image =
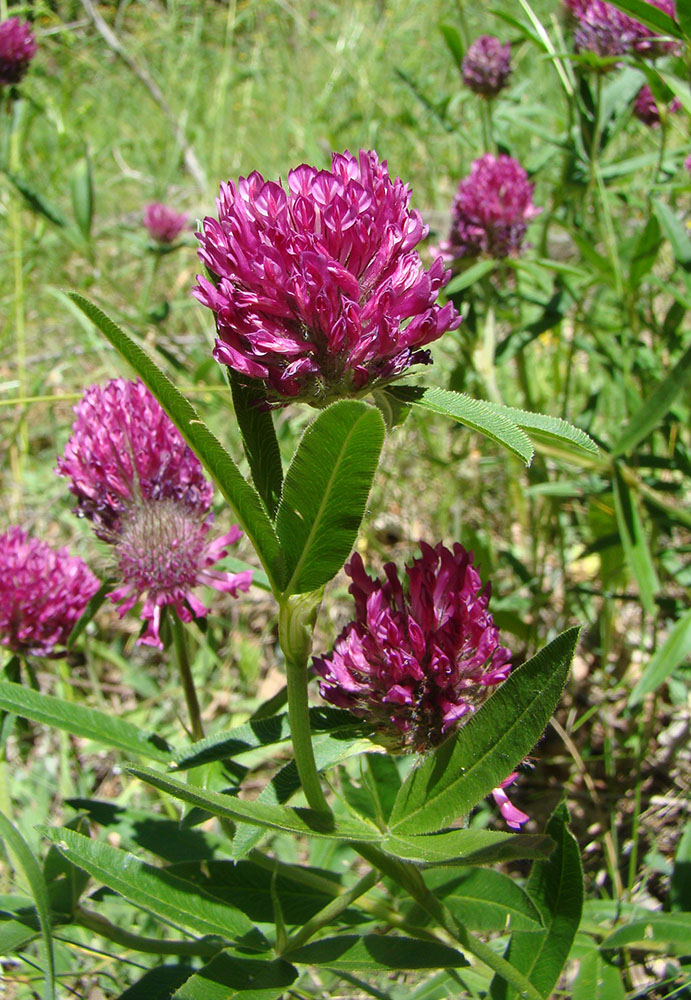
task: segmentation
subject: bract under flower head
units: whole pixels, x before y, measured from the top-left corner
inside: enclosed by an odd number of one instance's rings
[[[77,557],[71,556],[66,548],[54,549],[48,543],[30,536],[18,526],[13,526],[0,536],[0,645],[21,653],[45,656],[55,655],[56,648],[64,647],[75,624],[84,612],[89,601],[99,588],[99,582],[84,561]]]
[[[37,50],[37,44],[29,25],[15,17],[0,22],[0,86],[17,84],[24,76]]]
[[[479,37],[469,46],[462,63],[462,72],[464,83],[474,92],[487,97],[494,97],[506,86],[511,72],[511,48],[509,43],[503,44],[494,36],[484,35]]]
[[[172,244],[182,231],[187,223],[188,218],[187,214],[179,214],[173,209],[161,203],[151,203],[145,208],[144,223],[152,239],[161,244]]]
[[[193,295],[215,313],[218,333],[214,356],[246,379],[261,381],[270,399],[278,402],[301,398],[320,406],[333,397],[360,393],[395,379],[412,364],[430,360],[424,347],[461,322],[452,304],[439,307],[434,300],[447,278],[440,257],[426,271],[415,248],[427,231],[418,212],[409,210],[410,189],[399,179],[392,180],[374,151],[360,151],[359,160],[348,152],[332,155],[331,171],[302,164],[288,174],[288,190],[256,173],[221,185],[217,219],[205,218],[199,255],[212,280],[199,276]]]
[[[183,622],[207,615],[209,610],[194,594],[194,588],[205,585],[234,596],[240,591],[248,591],[252,578],[251,570],[235,574],[211,569],[217,561],[227,555],[229,547],[242,536],[236,525],[224,536],[211,540],[207,537],[211,523],[172,499],[143,502],[133,507],[124,520],[116,549],[117,570],[124,583],[108,596],[115,603],[121,603],[119,613],[121,617],[142,600],[141,618],[147,622],[147,629],[139,639],[140,643],[163,647],[159,632],[163,606],[171,606]]]
[[[204,475],[201,464],[161,406],[141,381],[114,379],[103,385],[92,385],[73,409],[76,415],[72,434],[57,465],[56,472],[71,479],[70,490],[78,499],[76,512],[92,521],[97,534],[106,540],[119,531],[122,513],[138,500],[174,499],[188,509],[201,513],[209,511],[213,497],[213,487]]]
[[[645,124],[652,128],[657,128],[660,124],[660,110],[651,89],[648,84],[644,84],[639,91],[634,102],[634,112],[637,118]],[[678,98],[674,97],[667,107],[667,114],[675,113],[681,110],[682,105]]]
[[[532,202],[534,185],[529,182],[526,172],[516,159],[506,155],[486,154],[472,163],[470,175],[461,181],[453,205],[453,216],[449,238],[438,247],[447,261],[484,254],[497,258],[519,254],[528,225],[542,210]]]
[[[590,51],[604,57],[612,57],[630,53],[652,57],[677,50],[679,44],[672,40],[662,40],[645,25],[602,0],[565,0],[567,6],[577,21],[574,37],[576,51]],[[651,5],[675,18],[675,0],[652,0]]]

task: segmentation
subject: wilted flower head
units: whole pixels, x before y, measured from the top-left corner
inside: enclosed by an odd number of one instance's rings
[[[74,409],[78,419],[56,470],[71,480],[70,490],[79,498],[75,512],[92,520],[97,534],[115,547],[115,570],[124,583],[109,595],[114,602],[121,602],[121,617],[141,600],[143,604],[141,616],[149,624],[140,642],[162,646],[159,631],[162,608],[169,604],[183,621],[209,613],[192,591],[194,587],[205,585],[235,595],[238,590],[247,590],[251,582],[251,571],[234,574],[210,569],[242,534],[237,527],[218,539],[208,539],[213,518],[209,511],[213,496],[213,485],[205,478],[201,464],[144,383],[116,379],[103,386],[91,386]]]
[[[54,549],[48,543],[31,537],[18,526],[13,526],[0,536],[0,645],[14,651],[33,655],[50,656],[57,648],[65,645],[75,624],[84,612],[89,601],[99,588],[99,582],[83,560],[70,555],[66,548]]]
[[[216,314],[218,337],[214,354],[217,360],[249,379],[261,381],[270,399],[283,402],[298,397],[319,404],[334,396],[354,394],[388,382],[413,364],[430,360],[424,347],[461,322],[452,304],[439,308],[434,301],[446,278],[441,257],[426,271],[415,248],[427,231],[418,212],[409,210],[410,189],[398,179],[393,180],[375,152],[360,151],[359,160],[348,152],[332,155],[331,171],[303,164],[288,173],[288,190],[256,173],[221,185],[217,219],[205,218],[199,255],[212,280],[200,276],[193,294]]]
[[[470,175],[461,181],[453,205],[453,217],[449,237],[439,248],[446,260],[486,254],[496,258],[502,258],[519,253],[528,223],[541,212],[541,208],[534,206],[532,199],[534,185],[530,183],[523,167],[511,156],[486,154],[473,162]]]
[[[161,244],[172,244],[186,225],[188,218],[187,214],[179,214],[173,209],[161,203],[150,203],[146,208],[144,219],[144,223],[152,239]]]
[[[675,50],[679,47],[675,41],[662,41],[651,29],[602,0],[565,0],[567,6],[578,22],[574,35],[576,51],[591,51],[600,56],[616,56],[631,52],[652,57]],[[675,0],[652,0],[651,5],[675,18]]]
[[[434,547],[420,541],[421,556],[405,568],[408,583],[404,590],[393,562],[384,566],[385,580],[373,580],[365,571],[361,557],[356,553],[345,569],[353,581],[349,589],[355,600],[356,617],[340,634],[330,655],[315,658],[312,665],[321,678],[320,693],[324,699],[373,723],[382,741],[392,749],[423,752],[433,748],[480,707],[495,687],[506,679],[511,669],[510,651],[500,645],[498,631],[488,610],[490,586],[484,586],[470,554],[457,542],[450,551],[441,542]]]
[[[0,86],[16,84],[23,78],[37,50],[37,44],[29,25],[15,17],[0,22]]]
[[[469,46],[462,63],[462,72],[464,83],[474,92],[487,97],[495,97],[506,85],[511,72],[511,49],[509,43],[503,44],[494,36],[484,35],[479,37]]]
[[[653,128],[659,126],[660,122],[660,111],[651,89],[648,84],[644,84],[639,91],[634,102],[634,113],[643,123]],[[667,107],[667,113],[674,113],[680,110],[682,106],[678,98],[674,97]]]

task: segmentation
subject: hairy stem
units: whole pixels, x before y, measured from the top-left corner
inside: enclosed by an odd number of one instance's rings
[[[208,959],[223,949],[224,942],[211,939],[191,940],[167,940],[140,936],[115,925],[102,916],[78,906],[73,916],[74,922],[123,947],[137,951],[162,955],[198,956]]]
[[[352,902],[367,892],[376,885],[380,878],[379,872],[375,868],[366,874],[350,889],[342,892],[305,923],[302,929],[289,938],[283,950],[284,954],[301,947],[317,932],[323,927],[328,926],[350,906]]]

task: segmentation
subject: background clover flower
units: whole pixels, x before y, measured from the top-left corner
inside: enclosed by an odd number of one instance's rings
[[[602,57],[622,55],[629,52],[653,57],[678,50],[677,42],[661,40],[651,29],[602,0],[566,0],[566,4],[577,22],[574,37],[576,51],[591,51]],[[651,0],[651,4],[674,18],[676,13],[674,0]]]
[[[434,300],[447,278],[440,257],[426,271],[415,248],[427,231],[418,212],[409,210],[410,189],[399,179],[393,180],[375,152],[360,151],[359,160],[348,152],[332,155],[331,171],[302,164],[288,174],[288,190],[256,173],[221,185],[217,219],[205,218],[198,254],[212,278],[199,277],[193,295],[215,313],[218,333],[214,357],[247,378],[261,381],[271,399],[279,401],[301,398],[320,404],[332,397],[366,391],[398,376],[412,364],[429,361],[429,353],[422,348],[461,323],[452,304],[439,307]]]
[[[511,49],[509,43],[503,44],[495,36],[483,35],[474,40],[468,48],[462,62],[462,74],[464,82],[472,91],[486,97],[494,97],[506,86],[511,72]]]
[[[172,244],[183,230],[188,220],[187,214],[179,214],[173,209],[161,203],[156,202],[147,205],[144,217],[144,223],[152,239],[161,244]]]
[[[29,25],[15,17],[0,22],[0,86],[17,84],[25,75],[31,62],[37,51],[37,44]]]
[[[213,495],[213,485],[205,478],[201,464],[144,383],[116,379],[103,386],[91,386],[74,409],[76,414],[72,435],[55,471],[71,480],[70,490],[79,498],[75,512],[92,520],[97,535],[114,546],[115,569],[123,583],[109,595],[112,602],[122,602],[119,611],[121,617],[142,600],[141,618],[149,624],[140,642],[162,647],[159,630],[163,606],[170,605],[184,622],[208,614],[208,610],[192,591],[203,585],[234,595],[250,587],[252,571],[233,574],[211,568],[242,535],[236,526],[220,538],[208,538],[214,516],[209,512]]]
[[[511,653],[499,643],[499,633],[488,610],[491,586],[483,584],[471,556],[458,542],[450,550],[440,543],[433,547],[420,541],[421,556],[405,567],[407,586],[404,590],[393,562],[384,566],[385,580],[373,580],[365,571],[361,557],[356,552],[345,569],[353,581],[349,589],[355,600],[356,615],[339,636],[330,655],[313,659],[313,667],[321,678],[320,693],[325,700],[370,721],[390,749],[424,752],[434,747],[478,709],[496,686],[506,680],[511,668]],[[516,822],[504,793],[496,789],[506,821]],[[510,774],[503,786],[516,778]]]
[[[442,242],[439,248],[446,261],[483,254],[499,258],[519,254],[529,222],[542,211],[532,201],[534,185],[529,182],[526,172],[516,159],[506,155],[486,154],[473,162],[469,176],[461,180],[453,204],[451,230],[447,241]]]
[[[56,647],[64,647],[75,624],[98,589],[99,581],[82,559],[70,555],[67,548],[55,549],[42,540],[31,537],[18,526],[12,526],[0,536],[0,644],[13,651],[32,655],[49,656],[55,653]]]
[[[650,127],[655,128],[660,125],[660,110],[651,89],[648,84],[644,84],[639,91],[634,102],[634,113],[639,120]],[[678,98],[674,97],[667,107],[666,113],[676,113],[681,109],[682,105]]]

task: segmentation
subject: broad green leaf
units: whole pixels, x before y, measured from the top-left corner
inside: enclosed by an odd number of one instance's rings
[[[526,433],[533,443],[554,446],[580,453],[584,453],[595,456],[599,455],[599,450],[595,442],[583,431],[560,418],[509,407],[504,407],[489,403],[494,406],[498,414],[503,415],[510,419]]]
[[[15,683],[0,682],[0,708],[25,718],[66,731],[75,735],[91,739],[101,744],[149,759],[166,762],[170,760],[172,751],[165,740],[155,734],[146,732],[126,721],[74,702],[69,702],[54,696],[47,695]]]
[[[547,823],[546,832],[556,843],[556,847],[549,859],[535,862],[526,888],[539,910],[546,930],[536,933],[516,931],[512,934],[505,957],[512,965],[526,976],[545,998],[549,998],[567,960],[581,917],[584,892],[579,845],[567,827],[568,817],[567,809],[562,803]],[[502,978],[494,977],[491,992],[492,1000],[513,1000],[518,995]]]
[[[297,970],[283,959],[263,960],[234,957],[228,952],[223,952],[215,957],[202,969],[194,975],[173,994],[171,1000],[237,1000],[277,1000],[287,994],[288,989],[298,976]]]
[[[242,382],[238,375],[228,369],[235,413],[242,437],[244,450],[249,464],[254,484],[271,518],[275,515],[282,489],[283,475],[280,451],[276,436],[272,413],[266,405],[266,398],[261,391]]]
[[[657,427],[670,408],[678,392],[688,384],[688,373],[691,368],[691,347],[689,347],[667,376],[663,379],[631,419],[613,446],[612,451],[613,456],[617,457],[630,452]]]
[[[660,199],[653,199],[655,210],[662,229],[671,246],[676,260],[680,265],[691,265],[691,241],[683,224],[674,211],[668,204]]]
[[[144,351],[135,343],[99,308],[79,294],[71,292],[70,297],[98,328],[121,355],[134,369],[156,398],[214,479],[260,558],[272,583],[279,589],[284,579],[284,562],[277,535],[257,491],[243,477],[230,456],[202,421],[193,407]]]
[[[73,211],[77,227],[86,241],[90,240],[93,214],[93,181],[91,163],[89,156],[84,154],[75,164],[70,173],[70,189]]]
[[[290,737],[288,713],[249,721],[226,732],[209,737],[174,752],[171,759],[171,765],[180,770],[236,756],[255,749],[287,741]],[[359,721],[348,711],[322,707],[309,709],[311,733],[336,733],[342,738],[350,734],[356,736],[360,728]]]
[[[39,931],[30,924],[17,919],[0,916],[0,955],[7,956],[15,954],[26,945],[39,936]]]
[[[691,913],[678,912],[672,913],[653,912],[643,919],[636,919],[613,931],[600,945],[603,950],[626,947],[634,947],[640,950],[658,951],[667,949],[674,954],[688,954],[691,940]]]
[[[543,858],[549,855],[555,846],[549,837],[541,835],[523,835],[496,831],[459,829],[436,834],[409,836],[388,835],[381,841],[381,848],[393,857],[425,865],[463,866],[470,865],[486,865],[526,858]]]
[[[256,925],[239,909],[217,898],[211,893],[167,871],[142,861],[131,853],[91,839],[68,829],[45,828],[43,832],[69,861],[135,905],[144,909],[168,923],[187,929],[196,935],[206,934],[217,935],[225,939],[241,938],[253,931]]]
[[[443,38],[459,72],[462,72],[462,66],[464,55],[464,49],[461,37],[456,27],[448,23],[440,22],[438,28]]]
[[[622,970],[611,963],[598,949],[594,950],[580,959],[578,974],[573,985],[573,1000],[625,1000],[626,994],[622,979]]]
[[[45,972],[44,989],[44,1000],[55,1000],[55,969],[49,895],[45,880],[40,867],[31,850],[21,835],[5,815],[0,811],[0,838],[3,842],[12,862],[19,867],[25,878],[33,898],[45,948],[47,967]]]
[[[629,697],[628,707],[632,708],[639,704],[647,694],[657,689],[678,666],[683,663],[691,651],[691,609],[673,626],[661,647],[653,654],[644,670],[642,675]]]
[[[456,968],[469,965],[462,953],[440,943],[399,936],[385,936],[378,934],[344,935],[322,939],[285,953],[285,958],[293,963],[331,967],[335,969],[376,971],[384,969],[405,970],[437,968]]]
[[[683,37],[678,26],[670,16],[647,0],[611,0],[612,5],[639,21],[658,34],[678,38]]]
[[[284,593],[295,594],[318,590],[339,571],[353,547],[365,509],[385,434],[384,421],[377,409],[359,401],[341,400],[324,409],[304,433],[287,471],[276,517],[276,529],[286,558],[288,582]]]
[[[150,970],[141,978],[118,997],[118,1000],[170,1000],[172,991],[183,984],[194,972],[194,968],[187,964],[166,964]]]
[[[619,469],[615,464],[613,480],[613,492],[615,512],[620,539],[631,571],[637,583],[642,606],[649,617],[655,614],[655,596],[660,586],[647,541],[643,524],[638,509],[636,498],[623,478]]]
[[[470,428],[483,434],[504,447],[518,457],[528,466],[532,460],[534,450],[527,435],[511,420],[502,414],[498,408],[487,402],[475,399],[464,394],[436,388],[405,386],[401,385],[388,388],[390,393],[402,400],[451,418]]]
[[[539,930],[542,926],[541,915],[530,897],[514,878],[492,869],[476,867],[454,874],[451,879],[447,870],[435,870],[425,874],[425,882],[434,894],[459,921],[471,930],[503,932],[517,930]],[[409,919],[418,922],[412,914]]]
[[[691,912],[691,819],[686,824],[678,844],[674,860],[674,865],[670,885],[670,906],[673,911],[680,911]]]
[[[508,678],[459,732],[425,757],[408,778],[399,792],[390,820],[390,829],[397,835],[419,834],[438,830],[464,815],[496,787],[531,750],[541,735],[561,695],[580,630],[573,628],[556,638],[526,663],[512,671]]]
[[[378,841],[381,834],[373,827],[353,819],[337,819],[329,812],[320,812],[305,808],[296,808],[266,804],[256,801],[249,801],[188,785],[162,773],[148,768],[130,767],[129,771],[147,783],[214,815],[292,833],[352,841]]]

